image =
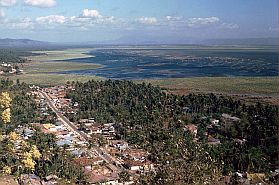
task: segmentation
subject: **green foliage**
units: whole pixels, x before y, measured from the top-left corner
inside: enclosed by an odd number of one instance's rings
[[[1,49],[0,50],[0,63],[22,63],[26,62],[26,59],[22,58],[19,58],[22,56],[26,56],[30,54],[28,53],[23,51],[17,50]]]
[[[129,181],[130,177],[130,175],[127,171],[123,171],[119,173],[118,176],[120,182],[125,182]]]
[[[217,96],[213,94],[204,95],[200,94],[191,94],[187,96],[179,96],[162,92],[159,88],[144,83],[140,84],[135,84],[129,81],[90,81],[86,83],[75,83],[75,91],[68,91],[67,96],[80,105],[79,111],[77,115],[70,115],[72,120],[78,120],[82,118],[94,117],[99,123],[116,122],[117,138],[126,140],[130,143],[144,148],[150,152],[149,159],[158,165],[158,173],[142,178],[142,184],[187,184],[198,184],[202,182],[215,183],[222,173],[224,175],[238,171],[247,172],[264,172],[270,170],[277,160],[277,151],[275,146],[278,146],[277,137],[278,107],[270,105],[264,105],[260,104],[248,106],[229,97]],[[220,139],[222,144],[215,146],[207,146],[207,139],[204,135],[210,122],[209,117],[221,119],[221,126],[212,128],[212,136]],[[192,137],[183,131],[184,125],[191,122],[198,126],[199,143],[192,142]],[[238,117],[242,120],[238,123],[229,124],[223,121],[220,116],[223,112]],[[237,139],[245,139],[245,144],[240,144],[235,141]],[[207,116],[205,120],[201,117]]]

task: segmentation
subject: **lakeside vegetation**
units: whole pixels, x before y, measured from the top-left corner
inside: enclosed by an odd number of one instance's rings
[[[64,84],[68,81],[73,79],[77,81],[81,81],[83,82],[94,79],[102,79],[101,77],[81,75],[63,74],[55,74],[55,72],[68,71],[75,70],[94,69],[102,66],[101,65],[89,63],[76,63],[72,62],[60,61],[58,60],[65,60],[78,58],[82,58],[93,57],[84,53],[90,50],[86,49],[69,49],[65,50],[45,51],[36,51],[30,52],[24,51],[18,52],[7,50],[2,50],[2,55],[0,54],[6,60],[0,60],[2,62],[17,63],[20,68],[25,72],[19,75],[4,75],[0,76],[0,79],[4,79],[8,78],[14,82],[18,79],[22,82],[29,84],[44,85],[60,85]],[[6,56],[11,56],[7,58]],[[25,56],[30,55],[27,57]]]
[[[150,83],[156,86],[156,85],[167,89],[171,92],[180,94],[195,93],[216,93],[239,94],[261,95],[270,96],[274,96],[278,95],[278,91],[279,79],[278,77],[202,77],[200,78],[176,78],[153,80],[143,80],[147,83]]]
[[[36,51],[32,51],[33,54],[37,54],[34,56],[28,57],[28,59],[36,61],[47,61],[64,60],[82,58],[94,57],[94,56],[87,54],[92,48],[84,48],[82,49],[74,49],[56,50],[50,50]]]
[[[35,62],[31,61],[33,62],[26,63],[23,68],[24,71],[28,74],[47,73],[51,73],[68,71],[77,70],[94,69],[100,67],[101,67],[101,65],[88,63],[84,63],[66,62]]]
[[[257,103],[258,101],[268,103],[279,105],[279,98],[278,94],[279,88],[279,77],[201,77],[199,78],[180,78],[160,79],[144,80],[145,83],[150,83],[155,86],[158,86],[165,90],[166,92],[181,95],[192,93],[204,93],[202,94],[211,93],[220,94],[224,95],[233,96],[241,100],[248,101],[252,103]],[[136,81],[137,83],[141,83],[142,81]]]
[[[25,84],[30,84],[44,86],[50,86],[61,85],[65,84],[69,81],[76,80],[76,81],[85,82],[89,80],[102,80],[102,78],[94,76],[79,75],[61,74],[54,74],[42,73],[38,73],[36,74],[27,74],[15,76],[9,76],[9,79],[15,81],[18,79],[22,82],[27,83]],[[0,75],[0,78],[4,79],[8,77],[1,77]]]

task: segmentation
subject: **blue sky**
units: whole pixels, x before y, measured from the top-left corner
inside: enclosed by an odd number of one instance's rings
[[[101,42],[111,40],[128,40],[135,39],[135,41],[148,40],[162,40],[175,41],[191,39],[234,38],[278,37],[278,0],[0,0],[0,38],[27,38],[46,41],[61,42],[77,42],[94,41]]]

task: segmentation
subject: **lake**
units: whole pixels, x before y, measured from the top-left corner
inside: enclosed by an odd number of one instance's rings
[[[203,77],[217,77],[240,76],[278,76],[278,54],[276,49],[254,48],[250,49],[240,48],[198,48],[194,49],[184,48],[172,49],[164,48],[154,49],[150,48],[144,49],[130,48],[132,49],[110,48],[108,49],[102,48],[91,50],[90,55],[94,56],[89,58],[66,60],[73,62],[81,62],[101,64],[104,67],[96,69],[71,71],[62,72],[59,74],[70,74],[93,75],[113,79],[124,79],[129,80],[140,79],[163,78]]]

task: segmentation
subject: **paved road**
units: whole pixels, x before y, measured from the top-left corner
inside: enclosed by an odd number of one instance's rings
[[[50,97],[45,92],[41,91],[39,91],[41,97],[44,97],[46,101],[49,106],[56,114],[58,119],[60,119],[63,124],[69,128],[75,133],[77,134],[81,141],[88,141],[89,139],[87,135],[83,132],[79,131],[77,127],[73,123],[69,121],[69,119],[62,114],[60,112],[56,107]],[[111,156],[107,154],[107,151],[104,151],[97,147],[93,148],[96,150],[101,158],[108,163],[110,168],[115,172],[119,172],[122,171],[119,167],[115,166],[114,163],[115,162]]]
[[[40,91],[41,96],[44,97],[47,103],[53,111],[54,112],[56,113],[58,119],[60,119],[64,125],[65,125],[77,134],[79,138],[83,141],[87,141],[88,139],[87,135],[84,133],[78,130],[78,128],[63,115],[60,112],[56,107],[53,102],[52,102],[50,97],[44,92]]]

